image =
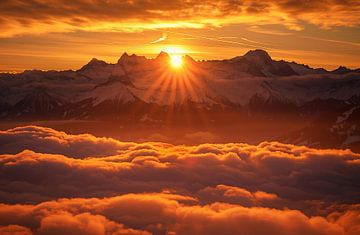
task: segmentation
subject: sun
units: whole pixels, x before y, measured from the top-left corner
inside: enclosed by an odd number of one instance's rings
[[[163,49],[163,50],[169,54],[170,58],[169,65],[174,69],[179,69],[184,66],[183,59],[183,55],[187,52],[182,47],[176,46],[170,46]]]
[[[170,55],[170,64],[173,68],[177,69],[182,67],[183,63],[183,59],[181,55]]]

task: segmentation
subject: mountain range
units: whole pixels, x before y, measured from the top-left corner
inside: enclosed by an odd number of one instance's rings
[[[355,151],[360,151],[360,69],[353,70],[342,66],[332,71],[291,62],[273,60],[265,50],[252,50],[243,55],[223,60],[197,61],[187,55],[183,57],[183,68],[175,69],[169,65],[170,55],[162,51],[156,58],[149,59],[142,56],[123,54],[115,65],[95,58],[78,70],[56,71],[47,71],[31,70],[16,74],[8,73],[0,73],[0,118],[2,123],[21,122],[27,123],[36,121],[51,120],[55,121],[76,120],[98,121],[120,125],[125,128],[131,126],[148,127],[158,130],[169,128],[186,129],[216,133],[228,141],[248,141],[247,137],[252,136],[252,141],[277,140],[284,142],[315,147],[349,148]]]

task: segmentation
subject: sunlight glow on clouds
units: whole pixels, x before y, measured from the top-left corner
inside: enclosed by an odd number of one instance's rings
[[[148,142],[144,143],[121,142],[110,138],[98,138],[91,135],[71,135],[48,128],[28,126],[0,132],[0,199],[3,203],[0,207],[0,231],[11,233],[17,231],[26,234],[73,234],[128,234],[237,234],[240,230],[247,234],[315,234],[354,235],[359,233],[359,186],[360,155],[347,150],[322,150],[273,142],[265,142],[258,145],[238,144],[204,144],[196,146],[178,146],[165,143]]]
[[[34,0],[30,1],[20,0],[2,0],[0,4],[0,72],[20,72],[27,69],[53,69],[57,70],[78,69],[93,57],[108,61],[117,61],[119,55],[124,52],[154,57],[162,50],[157,48],[166,43],[187,47],[190,55],[196,59],[222,59],[234,57],[243,54],[249,49],[260,48],[279,54],[273,58],[294,61],[302,64],[329,69],[336,69],[340,64],[352,68],[358,68],[359,49],[358,44],[360,21],[360,8],[357,0],[320,0],[316,1],[272,0],[261,1],[247,0],[226,0],[206,1],[184,0],[171,1],[163,0],[135,1],[92,0],[56,1]]]
[[[223,0],[213,1],[145,1],[104,1],[100,0],[88,1],[50,1],[38,0],[34,1],[14,0],[4,0],[0,4],[2,30],[0,37],[10,37],[15,35],[51,32],[65,32],[81,30],[90,31],[130,31],[165,28],[190,28],[217,27],[228,24],[282,24],[293,30],[303,30],[301,21],[327,28],[338,26],[358,26],[360,21],[359,15],[360,7],[356,0],[337,1],[333,0],[309,1],[298,1],[286,0],[276,1],[270,0],[261,2],[250,0],[227,1]]]

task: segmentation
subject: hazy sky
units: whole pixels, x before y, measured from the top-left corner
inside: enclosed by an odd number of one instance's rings
[[[330,69],[343,65],[354,68],[360,66],[360,4],[358,0],[320,0],[316,1],[298,0],[266,0],[262,1],[246,0],[233,0],[225,1],[205,0],[201,1],[195,0],[130,0],[126,1],[98,0],[47,1],[43,0],[0,0],[0,71],[20,71],[26,69],[77,69],[94,57],[115,63],[124,51],[152,57],[169,47],[181,48],[183,52],[197,59],[222,59],[244,54],[248,49],[261,48],[267,50],[274,59],[283,59]]]

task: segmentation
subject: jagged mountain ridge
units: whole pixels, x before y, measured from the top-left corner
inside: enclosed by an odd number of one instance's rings
[[[251,50],[244,55],[225,60],[197,61],[188,56],[183,57],[184,67],[179,71],[171,69],[169,65],[170,56],[163,51],[155,59],[148,59],[142,56],[123,54],[115,65],[97,59],[93,59],[77,71],[27,71],[17,74],[0,74],[0,118],[22,120],[63,119],[125,120],[134,122],[145,120],[163,120],[179,122],[183,119],[194,118],[200,111],[215,123],[239,120],[245,123],[251,119],[272,120],[276,119],[303,118],[310,123],[317,122],[325,117],[331,116],[334,120],[358,105],[360,94],[360,71],[341,67],[333,71],[327,71],[323,69],[314,69],[308,66],[290,62],[273,60],[268,53],[262,50]],[[339,135],[343,139],[357,139],[358,130],[355,126],[359,124],[355,117],[351,125],[343,125],[345,129],[354,128],[350,137],[343,137],[344,130],[338,133],[336,127],[331,135]],[[295,132],[285,138],[291,142],[304,142],[303,138],[297,138]],[[323,128],[329,129],[337,123],[332,123]],[[170,112],[178,114],[169,117]],[[299,133],[304,133],[303,126]]]
[[[90,99],[95,107],[108,99],[122,103],[129,103],[139,100],[149,104],[165,105],[181,105],[189,102],[201,104],[209,108],[214,105],[247,107],[257,102],[272,103],[276,101],[293,105],[299,107],[316,100],[334,99],[343,101],[359,95],[359,74],[357,70],[352,70],[342,67],[332,72],[321,69],[313,69],[308,66],[289,62],[272,60],[268,53],[262,50],[248,51],[245,55],[222,61],[196,61],[188,56],[184,57],[186,72],[175,80],[168,67],[169,54],[162,52],[154,59],[148,59],[142,56],[123,54],[116,64],[109,64],[104,61],[93,59],[77,71],[28,71],[18,74],[0,74],[0,90],[3,95],[0,99],[1,106],[14,107],[22,103],[29,103],[28,98],[40,91],[48,95],[38,102],[59,103],[48,108],[55,109],[69,103],[75,103]],[[10,114],[9,109],[1,112]],[[181,87],[180,83],[188,83]]]

